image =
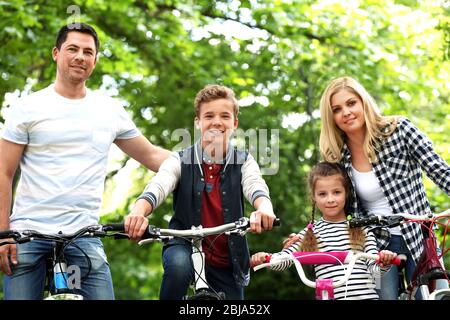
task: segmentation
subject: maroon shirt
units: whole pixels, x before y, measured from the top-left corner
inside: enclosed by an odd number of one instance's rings
[[[213,227],[224,224],[224,220],[220,190],[220,172],[222,169],[223,165],[219,164],[208,164],[203,161],[202,166],[206,186],[202,195],[201,218],[201,223],[204,228]],[[202,243],[206,264],[216,267],[230,267],[228,248],[228,237],[222,234],[218,236],[216,235],[205,237]]]

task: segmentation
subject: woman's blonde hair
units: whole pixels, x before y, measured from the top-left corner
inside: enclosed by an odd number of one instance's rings
[[[363,147],[365,156],[372,162],[376,162],[376,152],[381,141],[392,134],[396,128],[397,120],[397,116],[385,116],[381,115],[376,102],[361,84],[356,80],[350,77],[340,77],[331,81],[325,90],[320,101],[321,125],[320,141],[319,142],[321,154],[324,160],[331,162],[337,162],[341,160],[345,134],[342,130],[338,128],[334,121],[331,105],[331,100],[334,95],[342,90],[346,90],[358,96],[362,102],[366,129],[366,133]]]
[[[318,251],[318,241],[313,231],[313,225],[315,221],[315,212],[316,208],[314,198],[316,183],[318,179],[331,176],[338,175],[341,177],[342,184],[345,190],[345,194],[346,204],[345,208],[346,210],[351,198],[351,182],[344,168],[338,163],[334,163],[323,161],[315,165],[310,172],[308,179],[308,184],[313,205],[311,219],[306,232],[301,240],[300,251],[309,252]],[[360,228],[350,228],[348,227],[350,246],[353,251],[363,251],[366,237],[364,231]]]

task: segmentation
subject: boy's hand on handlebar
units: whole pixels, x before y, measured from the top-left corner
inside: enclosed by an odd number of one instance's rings
[[[252,232],[259,233],[270,230],[272,229],[274,221],[276,217],[273,211],[272,205],[269,199],[264,197],[259,197],[254,201],[254,206],[256,210],[251,213],[250,218],[250,228]]]
[[[262,233],[263,231],[267,231],[272,229],[273,223],[276,217],[274,213],[272,212],[265,212],[259,209],[257,210],[252,212],[250,218],[250,228],[252,232],[258,233]]]
[[[12,275],[11,267],[10,264],[10,260],[13,265],[17,265],[16,246],[15,244],[6,244],[8,245],[4,245],[0,246],[0,271],[1,271],[10,276]],[[2,240],[6,241],[9,239],[4,239]],[[7,259],[9,255],[10,259]]]
[[[251,268],[255,267],[256,266],[266,262],[266,256],[270,254],[269,253],[263,252],[260,252],[253,254],[251,258],[250,264]]]
[[[131,240],[135,241],[139,241],[147,228],[149,223],[148,224],[148,219],[143,215],[132,211],[130,214],[125,217],[124,225],[125,231],[129,236]]]
[[[300,239],[299,235],[295,233],[291,233],[288,238],[283,241],[283,249],[289,248],[291,245],[300,241]]]
[[[136,200],[136,202],[130,213],[125,217],[124,224],[125,231],[129,236],[131,240],[135,241],[139,241],[146,230],[148,226],[148,222],[147,215],[153,211],[152,205],[147,201],[143,199]]]
[[[380,266],[381,267],[385,267],[390,265],[392,261],[397,255],[397,254],[388,250],[383,250],[379,252],[379,258],[378,263]]]

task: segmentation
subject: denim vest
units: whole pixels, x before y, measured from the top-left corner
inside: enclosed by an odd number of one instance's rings
[[[200,170],[197,158],[195,155],[195,145],[179,152],[181,161],[181,175],[178,185],[173,193],[174,197],[173,202],[174,214],[169,223],[169,228],[181,230],[201,225],[201,206],[202,194],[205,189],[205,183]],[[241,182],[241,168],[249,153],[232,149],[230,154],[227,156],[228,162],[221,171],[220,188],[224,221],[225,224],[233,222],[244,216],[244,199]],[[250,276],[249,274],[250,262],[249,250],[246,238],[238,235],[230,235],[228,238],[228,245],[230,260],[233,270],[234,279],[238,285],[243,286],[248,285]],[[167,245],[179,244],[190,245],[188,242],[180,238],[176,238],[169,241]]]

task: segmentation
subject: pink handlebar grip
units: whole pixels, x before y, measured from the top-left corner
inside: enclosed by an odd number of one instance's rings
[[[265,263],[269,263],[271,259],[271,255],[266,255],[265,258]]]
[[[402,261],[406,260],[406,257],[403,255],[399,255],[395,257],[391,262],[392,265],[397,265],[397,266],[401,264],[402,262]]]
[[[391,265],[395,265],[397,266],[401,264],[402,262],[406,260],[406,256],[402,254],[399,254],[401,255],[398,255],[391,261]],[[375,263],[379,264],[380,263],[379,259],[375,261],[377,262]]]

